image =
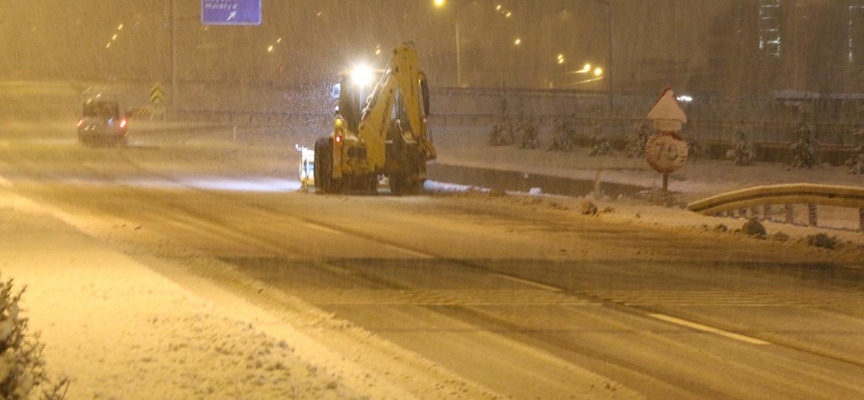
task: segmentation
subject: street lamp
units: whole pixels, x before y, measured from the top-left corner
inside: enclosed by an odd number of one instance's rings
[[[608,70],[605,77],[607,81],[608,95],[608,106],[610,111],[610,115],[614,114],[612,70],[613,62],[613,21],[612,16],[613,0],[592,0],[595,2],[606,6],[607,10],[607,37],[608,43],[607,47],[608,51],[607,62]]]
[[[454,14],[455,37],[456,53],[456,63],[457,85],[458,87],[462,87],[462,71],[461,48],[461,42],[459,20]],[[446,0],[434,0],[434,6],[437,8],[443,8],[446,4]]]

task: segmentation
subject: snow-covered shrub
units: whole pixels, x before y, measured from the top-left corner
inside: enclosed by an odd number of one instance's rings
[[[733,138],[733,148],[727,152],[727,158],[732,159],[735,165],[740,166],[746,166],[753,165],[756,160],[756,152],[754,147],[749,139],[749,135],[744,125],[744,121],[742,120],[732,128]]]
[[[0,282],[0,399],[7,400],[24,400],[34,398],[36,388],[43,388],[40,398],[48,400],[55,400],[64,399],[69,383],[66,378],[57,383],[52,383],[45,369],[45,362],[42,356],[44,345],[40,343],[38,334],[28,336],[28,319],[22,316],[19,303],[25,289],[15,292],[12,280]]]
[[[512,123],[507,119],[500,121],[494,125],[488,135],[488,139],[487,143],[491,146],[504,146],[513,144],[515,140]]]
[[[547,150],[550,151],[571,151],[575,146],[575,132],[570,119],[561,115],[555,119],[554,124],[552,141]]]
[[[795,138],[789,144],[792,158],[790,166],[794,168],[812,168],[818,164],[816,158],[816,151],[818,145],[811,128],[804,122],[794,123],[791,129]]]
[[[502,146],[511,144],[515,142],[515,140],[513,124],[508,115],[507,109],[508,103],[506,98],[502,97],[499,103],[499,113],[497,116],[497,122],[493,125],[492,129],[489,133],[487,143],[492,146]]]
[[[806,243],[811,246],[829,249],[834,249],[838,244],[838,238],[829,236],[823,233],[819,233],[814,235],[808,235],[806,239]]]
[[[638,122],[630,125],[630,134],[627,139],[627,143],[624,152],[626,156],[632,158],[645,156],[645,148],[648,140],[652,135],[651,130],[648,124],[643,122]]]
[[[604,133],[603,125],[599,118],[594,118],[591,123],[592,127],[592,135],[590,139],[592,146],[592,148],[588,154],[590,156],[599,156],[610,155],[612,152],[611,143]]]
[[[792,159],[789,165],[794,168],[812,168],[818,164],[816,158],[816,153],[818,145],[815,135],[807,120],[811,112],[808,106],[803,105],[799,108],[800,120],[791,124],[790,131],[793,137],[789,144]]]
[[[598,209],[596,205],[592,202],[588,200],[583,200],[579,206],[579,212],[583,215],[595,215],[598,213]]]
[[[790,235],[783,233],[785,232],[777,232],[770,238],[775,241],[782,242],[786,242],[790,239]]]
[[[688,154],[687,159],[692,162],[696,162],[706,157],[705,153],[705,149],[700,140],[696,137],[691,135],[685,138],[688,148]]]
[[[864,128],[856,130],[852,135],[855,145],[852,150],[852,154],[845,164],[849,169],[849,174],[864,174]]]
[[[535,149],[539,147],[538,131],[531,116],[527,118],[520,118],[520,122],[517,131],[519,138],[519,142],[518,147],[522,149]]]
[[[767,234],[766,230],[764,226],[756,217],[752,217],[745,222],[742,227],[741,230],[745,235],[758,237],[759,238],[765,238]]]

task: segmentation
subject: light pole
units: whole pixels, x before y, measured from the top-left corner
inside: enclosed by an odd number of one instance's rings
[[[608,52],[607,57],[607,67],[605,73],[605,79],[607,79],[608,100],[608,104],[610,115],[614,114],[614,104],[613,99],[614,95],[613,84],[613,20],[612,16],[613,0],[592,0],[595,2],[606,6],[607,32],[607,41],[608,39],[607,48]]]
[[[179,95],[177,73],[178,73],[177,66],[178,62],[177,27],[177,7],[176,0],[171,0],[171,102],[172,106],[175,110],[178,108],[179,100]]]
[[[607,0],[607,15],[608,57],[606,76],[608,83],[608,98],[609,103],[610,117],[614,114],[614,103],[613,98],[614,94],[613,83],[613,36],[612,0]]]
[[[454,11],[455,38],[456,54],[456,77],[458,87],[462,87],[462,71],[461,48],[461,39],[459,21],[458,17]],[[433,3],[436,8],[443,8],[446,4],[446,0],[434,0]]]

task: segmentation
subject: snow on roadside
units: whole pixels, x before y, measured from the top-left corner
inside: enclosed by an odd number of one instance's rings
[[[543,147],[537,150],[518,149],[514,146],[491,147],[485,143],[486,131],[480,128],[440,127],[436,131],[436,145],[439,154],[438,163],[470,167],[498,169],[592,181],[599,170],[601,182],[612,182],[642,186],[648,188],[659,188],[662,184],[662,175],[652,170],[643,158],[629,158],[622,155],[593,157],[586,155],[590,149],[578,148],[572,152],[545,151]],[[864,175],[849,175],[845,167],[819,166],[813,169],[796,169],[788,170],[779,164],[760,162],[753,166],[737,167],[731,161],[719,160],[689,161],[678,171],[670,175],[670,190],[680,193],[683,200],[687,202],[728,191],[761,185],[792,183],[815,183],[858,186],[864,185]]]
[[[361,398],[365,395],[343,385],[339,376],[298,359],[291,343],[268,336],[240,318],[227,318],[224,313],[122,255],[107,249],[94,240],[41,212],[29,201],[7,195],[0,196],[0,235],[3,239],[1,268],[4,278],[14,278],[16,285],[28,287],[22,302],[33,331],[40,331],[49,369],[53,374],[72,377],[73,381],[67,398],[124,399],[182,398],[235,399],[313,398],[336,399]]]
[[[593,218],[599,223],[623,224],[649,230],[677,234],[706,236],[719,240],[740,241],[744,244],[755,246],[765,245],[808,250],[815,255],[856,264],[864,257],[864,233],[857,231],[857,226],[852,228],[851,216],[857,217],[857,210],[845,208],[830,208],[830,214],[821,216],[822,226],[815,227],[798,224],[793,225],[778,221],[762,221],[768,234],[765,239],[749,237],[739,232],[747,219],[707,216],[691,212],[681,208],[648,204],[644,201],[624,198],[596,200],[589,196],[578,198],[558,195],[506,192],[494,189],[428,182],[426,188],[431,194],[454,195],[468,201],[477,201],[513,212],[526,213],[549,213],[559,218]],[[806,244],[808,237],[821,234],[837,239],[838,247],[832,250],[810,247]],[[585,216],[581,211],[585,202],[590,202],[596,206],[597,214]],[[806,221],[806,215],[798,214],[795,220]],[[797,209],[801,214],[806,211],[802,206]],[[823,226],[828,223],[836,226]]]
[[[514,146],[492,147],[485,143],[487,130],[481,127],[473,128],[442,126],[436,130],[436,144],[439,154],[438,162],[449,165],[514,171],[592,181],[599,176],[600,187],[607,182],[644,186],[648,190],[659,190],[662,184],[662,175],[651,170],[644,159],[615,156],[588,157],[588,149],[579,148],[572,152],[553,152],[542,150],[523,150]],[[725,160],[700,160],[687,162],[681,169],[670,175],[670,190],[676,193],[678,201],[689,202],[726,192],[755,186],[792,183],[813,183],[835,185],[864,186],[864,175],[849,175],[845,167],[819,166],[813,169],[786,170],[782,165],[770,163],[758,163],[754,166],[738,167]],[[713,231],[718,225],[725,225],[732,234],[744,223],[746,219],[702,216],[682,209],[654,206],[643,200],[635,199],[593,199],[593,193],[586,193],[585,198],[596,202],[599,209],[610,208],[616,211],[602,215],[605,221],[642,225],[697,232]],[[822,234],[837,238],[850,251],[864,253],[855,248],[864,245],[864,235],[859,231],[858,210],[839,207],[819,207],[819,228],[801,224],[807,220],[806,207],[797,205],[794,225],[780,222],[779,207],[775,207],[774,221],[763,221],[770,236],[779,232],[790,236],[790,245],[799,243],[811,235]],[[543,194],[553,204],[569,203],[572,209],[583,200]],[[542,188],[537,188],[534,192],[542,192]]]

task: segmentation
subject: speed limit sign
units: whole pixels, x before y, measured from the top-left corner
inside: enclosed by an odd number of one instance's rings
[[[687,159],[688,153],[688,145],[682,138],[673,132],[659,132],[651,136],[646,143],[645,154],[648,164],[656,171],[666,174],[671,173],[677,170],[684,164]]]

